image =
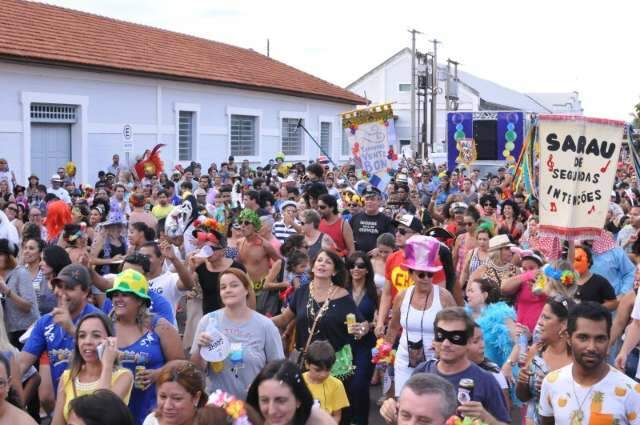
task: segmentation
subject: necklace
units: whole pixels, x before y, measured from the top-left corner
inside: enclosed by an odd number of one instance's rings
[[[581,425],[584,417],[584,414],[582,408],[584,404],[591,394],[593,390],[593,386],[591,386],[589,390],[581,402],[580,402],[576,392],[575,384],[575,380],[572,378],[572,387],[574,396],[578,404],[578,408],[571,413],[570,424],[573,425]]]
[[[309,335],[310,337],[313,328],[313,324],[316,320],[320,320],[326,312],[328,310],[332,294],[333,294],[335,287],[332,282],[328,290],[327,297],[320,307],[319,303],[315,299],[313,295],[314,291],[314,282],[312,281],[309,285],[309,293],[306,307],[307,313],[307,326]]]

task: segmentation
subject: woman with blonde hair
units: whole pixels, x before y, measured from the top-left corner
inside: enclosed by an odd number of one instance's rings
[[[127,404],[131,394],[133,382],[133,375],[128,369],[119,367],[118,362],[118,351],[112,327],[108,320],[104,315],[97,313],[92,313],[81,318],[76,327],[74,352],[68,369],[63,373],[60,381],[52,425],[63,425],[69,420],[69,405],[73,399],[103,389],[111,390]]]
[[[195,338],[191,350],[191,362],[207,373],[207,390],[211,392],[216,389],[220,389],[239,398],[244,398],[248,387],[267,362],[284,358],[282,341],[278,330],[271,320],[251,309],[248,304],[250,293],[251,283],[247,274],[237,268],[230,268],[220,273],[219,281],[220,296],[224,307],[203,316],[198,325]],[[207,361],[201,353],[202,348],[221,341],[229,349],[221,353],[215,362]]]

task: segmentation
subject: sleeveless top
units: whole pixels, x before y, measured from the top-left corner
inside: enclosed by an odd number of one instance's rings
[[[469,268],[469,274],[475,272],[478,268],[486,263],[486,258],[485,260],[481,260],[478,255],[479,249],[480,248],[476,248],[472,251],[472,255],[470,259]]]
[[[342,231],[343,221],[342,219],[338,219],[334,224],[328,224],[326,220],[323,219],[320,223],[319,227],[319,231],[330,236],[336,244],[340,256],[346,256],[346,243],[345,243]]]
[[[377,290],[381,291],[383,288],[386,281],[385,277],[383,274],[375,273],[374,276],[374,282],[377,289]]]
[[[424,348],[425,355],[427,360],[433,356],[432,342],[434,335],[434,323],[436,314],[443,308],[440,301],[440,287],[434,284],[432,288],[433,293],[431,306],[424,310],[417,309],[410,305],[415,286],[412,286],[407,289],[401,305],[400,314],[400,321],[403,331],[402,335],[399,339],[399,345],[397,355],[406,362],[408,362],[408,341],[416,342],[421,340]]]
[[[76,376],[75,381],[75,392],[74,390],[74,386],[70,379],[70,371],[68,368],[61,377],[60,383],[63,385],[65,397],[65,404],[63,410],[65,420],[68,420],[70,403],[73,399],[86,395],[93,394],[98,389],[99,379],[92,382],[80,382]],[[113,371],[111,382],[112,386],[116,382],[119,377],[126,373],[127,369],[123,368],[118,368]],[[125,404],[129,403],[131,392],[131,388],[130,386],[129,391],[123,400]]]
[[[318,254],[322,248],[322,243],[324,236],[322,232],[317,239],[313,244],[308,245],[308,254],[309,258],[315,258]]]
[[[149,329],[134,343],[125,347],[119,347],[121,366],[130,370],[134,375],[135,381],[135,368],[142,366],[148,369],[160,369],[165,363],[165,359],[160,342],[160,338],[155,329],[160,318],[159,316],[153,315]],[[156,389],[155,384],[153,384],[144,390],[134,387],[132,391],[128,406],[134,418],[135,424],[140,425],[148,414],[156,407]]]
[[[466,254],[468,250],[467,245],[468,233],[464,233],[466,234],[460,236],[460,242],[458,246],[457,259],[456,270],[463,270],[464,265],[464,261],[466,257]]]

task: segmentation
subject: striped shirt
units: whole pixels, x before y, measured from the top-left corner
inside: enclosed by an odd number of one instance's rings
[[[274,222],[272,229],[272,233],[276,239],[283,243],[288,237],[292,235],[297,234],[297,232],[293,226],[287,226],[284,222],[284,220],[281,220],[275,223]],[[297,222],[296,220],[296,224],[300,224]]]

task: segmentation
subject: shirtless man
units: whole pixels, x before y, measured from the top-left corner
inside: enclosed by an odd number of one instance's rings
[[[279,313],[279,300],[277,292],[273,291],[262,291],[266,275],[268,274],[272,260],[279,260],[279,255],[273,246],[265,239],[258,234],[261,227],[261,223],[257,213],[249,209],[244,209],[240,214],[238,219],[241,226],[241,231],[244,237],[238,242],[239,252],[239,260],[244,266],[252,282],[256,295],[256,310],[261,313],[267,315],[273,315]],[[272,300],[273,296],[272,293],[275,294],[275,300]]]

